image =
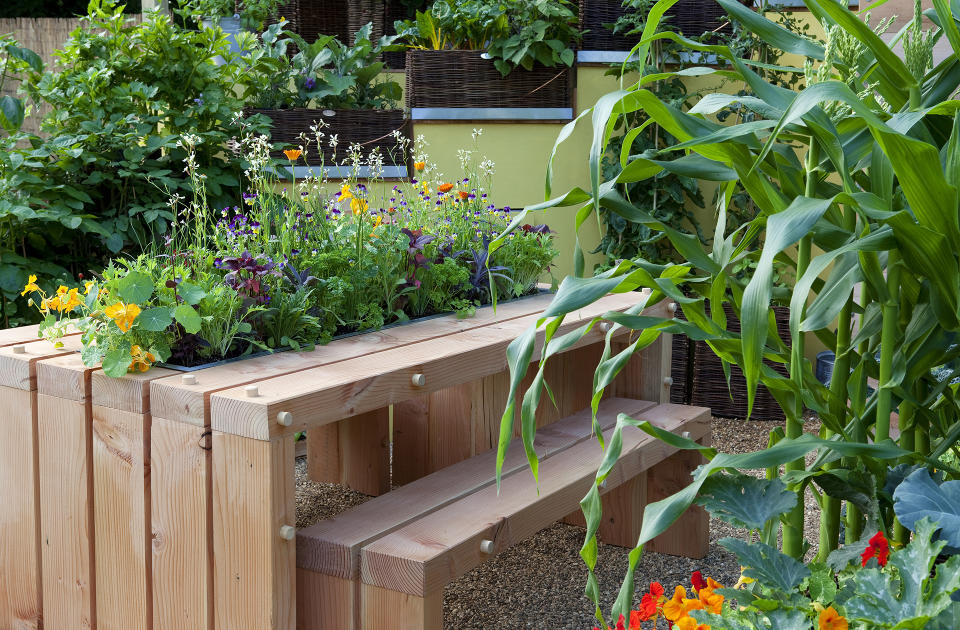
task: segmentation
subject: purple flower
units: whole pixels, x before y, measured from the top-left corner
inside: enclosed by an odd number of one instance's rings
[[[308,90],[312,90],[316,85],[316,81],[311,77],[307,77],[304,82],[304,87]]]

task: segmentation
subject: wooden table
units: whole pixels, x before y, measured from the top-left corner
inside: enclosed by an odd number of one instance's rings
[[[34,627],[42,616],[44,628],[128,628],[181,629],[294,628],[296,611],[294,472],[294,435],[304,430],[309,437],[311,474],[376,494],[495,446],[507,388],[505,347],[537,318],[552,296],[538,296],[479,310],[474,318],[441,317],[338,340],[312,351],[260,357],[183,374],[161,368],[115,380],[81,364],[76,336],[61,350],[35,339],[35,330],[0,335],[0,512],[0,627]],[[556,409],[544,400],[536,420],[541,426],[587,405],[603,332],[597,327],[550,366],[548,378],[558,396]],[[663,337],[628,367],[617,387],[628,395],[661,402],[668,399],[669,338]],[[610,310],[622,311],[639,301],[636,293],[609,296],[565,319],[560,335]],[[389,408],[394,412],[394,466],[391,480],[389,461]]]

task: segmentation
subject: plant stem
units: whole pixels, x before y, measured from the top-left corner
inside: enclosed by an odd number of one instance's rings
[[[796,507],[788,514],[782,528],[782,550],[784,554],[800,559],[803,552],[804,504],[803,497],[799,495]],[[790,369],[790,376],[799,390],[803,390],[805,350],[804,333],[800,332],[792,342]],[[811,136],[805,164],[806,175],[805,196],[812,199],[816,193],[817,176],[816,171],[819,164],[819,146]],[[800,437],[803,432],[803,407],[802,398],[798,396],[793,411],[787,414],[785,425],[785,438],[792,439]],[[798,246],[796,277],[801,278],[807,270],[811,255],[812,236],[808,233],[800,239]],[[805,466],[803,458],[799,458],[784,465],[786,472],[803,470]]]
[[[851,335],[853,298],[851,293],[839,314],[835,349],[835,361],[830,384],[830,411],[838,424],[845,425],[847,416],[847,396],[851,359],[849,355]],[[841,506],[839,499],[825,495],[822,511],[818,560],[825,561],[828,554],[838,547]],[[851,208],[844,208],[843,227],[847,232],[853,232],[856,227],[856,214]],[[837,461],[824,465],[826,471],[837,467]],[[834,435],[833,431],[825,429],[824,436],[827,440]]]
[[[845,544],[857,543],[861,536],[864,524],[863,516],[860,509],[848,502],[847,507],[845,529]],[[857,399],[852,402],[852,409],[857,410],[862,410],[865,404],[866,378],[865,372],[861,370],[858,377]],[[866,442],[866,432],[862,418],[858,415],[855,422],[851,438],[853,442]],[[865,339],[860,344],[857,350],[862,362],[864,357],[869,353],[870,343],[869,339]],[[871,302],[870,288],[863,283],[861,294],[861,302],[864,307]],[[857,464],[857,457],[850,457],[843,460],[844,468],[853,469]],[[863,322],[861,317],[861,327]]]
[[[892,392],[889,384],[892,374],[893,358],[897,349],[895,345],[899,323],[899,303],[900,299],[899,288],[900,271],[898,250],[891,250],[888,257],[887,272],[887,284],[889,297],[882,307],[882,321],[878,393],[877,398],[875,436],[875,443],[889,438],[892,403]]]
[[[900,406],[900,412],[898,424],[900,431],[899,445],[902,449],[913,452],[915,448],[915,430],[913,425],[916,414],[916,405],[911,401],[903,401]],[[910,531],[898,522],[900,521],[895,519],[894,534],[894,540],[901,544],[906,544],[910,538]],[[904,458],[903,463],[909,463],[909,458]]]
[[[761,534],[761,542],[772,547],[776,547],[777,527],[778,520],[775,518],[764,524]],[[770,431],[767,448],[771,448],[775,445],[783,438],[783,432],[778,428]],[[768,480],[778,479],[779,475],[779,466],[774,466],[766,469],[764,477]]]

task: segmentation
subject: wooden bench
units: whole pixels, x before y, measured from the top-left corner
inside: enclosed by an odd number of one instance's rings
[[[497,552],[515,544],[579,508],[579,501],[593,482],[602,452],[591,434],[589,409],[539,429],[534,444],[541,461],[539,493],[528,467],[521,443],[515,441],[508,451],[503,468],[502,492],[498,496],[494,478],[495,452],[490,451],[445,468],[330,519],[297,532],[298,595],[297,626],[304,629],[337,628],[356,630],[382,627],[438,629],[442,627],[442,587]],[[674,449],[633,428],[624,432],[624,453],[603,487],[605,510],[601,536],[618,544],[634,545],[647,495],[646,472],[664,465],[669,487],[686,484],[695,463],[688,453],[678,453],[687,464],[678,466],[668,460]],[[603,429],[609,434],[619,413],[646,419],[674,432],[687,431],[695,441],[709,440],[709,410],[621,398],[602,401],[598,418]],[[684,524],[689,554],[701,557],[706,553],[706,515],[701,511]],[[661,478],[658,489],[665,487]]]

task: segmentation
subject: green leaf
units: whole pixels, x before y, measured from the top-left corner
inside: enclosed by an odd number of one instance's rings
[[[927,470],[923,468],[915,471],[906,478],[894,491],[894,510],[902,525],[913,531],[919,519],[928,518],[937,523],[942,538],[952,547],[960,548],[960,481],[948,481],[938,485],[932,478]]]
[[[11,133],[19,130],[23,122],[25,113],[23,105],[21,101],[9,95],[5,95],[0,98],[0,125]]]
[[[762,528],[768,520],[776,518],[792,509],[796,505],[797,499],[796,494],[786,489],[785,484],[778,479],[768,480],[741,474],[720,473],[710,477],[703,485],[696,503],[704,507],[711,515],[736,527],[757,530]]]
[[[837,594],[837,584],[832,570],[825,563],[815,562],[809,565],[811,574],[808,580],[808,587],[811,598],[825,605],[832,603]]]
[[[140,328],[149,331],[159,332],[165,330],[172,322],[172,318],[171,309],[164,307],[155,307],[141,311],[137,317],[136,322]]]
[[[154,289],[153,279],[150,275],[137,271],[131,271],[123,278],[118,282],[118,297],[128,303],[142,304],[149,300],[153,293]]]
[[[723,538],[718,541],[719,544],[736,555],[740,564],[744,569],[744,575],[754,578],[763,586],[777,589],[785,593],[791,592],[812,574],[810,570],[800,562],[763,543],[746,541],[733,538]]]
[[[184,329],[187,333],[194,334],[200,331],[202,321],[200,316],[192,306],[185,304],[180,304],[174,311],[174,318]]]
[[[118,348],[108,352],[104,357],[102,362],[103,372],[109,376],[115,378],[120,378],[126,375],[129,366],[132,361],[132,357],[129,348]]]
[[[186,281],[181,281],[176,288],[177,293],[187,304],[192,306],[198,304],[208,293],[201,287]]]
[[[784,28],[736,0],[716,0],[732,18],[746,27],[747,31],[755,34],[762,40],[783,51],[818,60],[824,60],[824,50],[822,46],[809,38],[799,35]]]

